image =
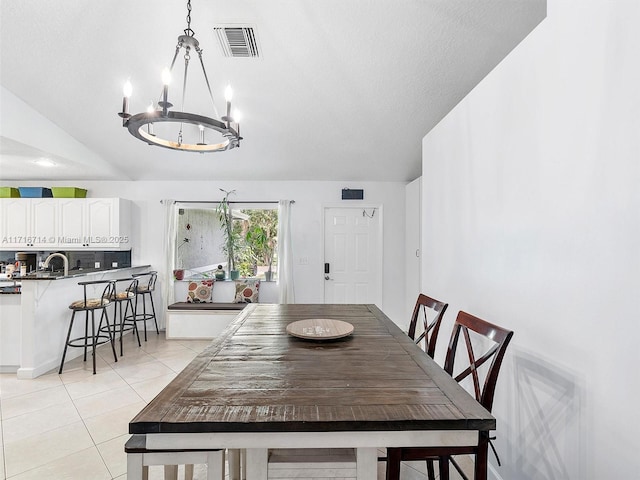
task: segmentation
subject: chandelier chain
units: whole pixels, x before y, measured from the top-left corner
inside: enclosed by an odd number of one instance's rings
[[[191,11],[192,9],[191,4],[191,0],[187,0],[187,18],[186,16],[187,23],[187,27],[184,31],[185,34],[189,36],[194,36],[195,32],[190,28],[191,18]]]

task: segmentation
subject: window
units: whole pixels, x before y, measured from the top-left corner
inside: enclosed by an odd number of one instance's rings
[[[229,243],[227,239],[225,223],[217,206],[205,207],[200,206],[191,208],[179,207],[176,225],[176,270],[184,270],[184,279],[213,277],[218,265],[222,265],[229,279]],[[277,208],[235,208],[240,204],[234,203],[231,210],[231,238],[233,255],[232,262],[241,277],[256,277],[265,280],[275,280],[277,268],[277,240],[278,212]]]

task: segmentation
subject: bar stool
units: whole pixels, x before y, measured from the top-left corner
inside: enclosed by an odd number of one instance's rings
[[[113,282],[106,280],[100,280],[98,281],[92,281],[80,282],[77,284],[83,286],[83,299],[73,302],[69,307],[73,312],[71,318],[68,333],[66,339],[59,371],[60,375],[62,372],[65,358],[68,347],[75,347],[84,348],[84,360],[86,363],[87,353],[87,348],[91,345],[93,358],[93,374],[96,374],[96,356],[95,352],[96,346],[110,341],[115,360],[117,363],[117,357],[109,323],[107,307],[111,302],[114,286]],[[85,324],[84,335],[70,340],[76,313],[85,311]],[[101,295],[96,298],[88,298],[87,293],[87,286],[99,286],[97,285],[105,285]],[[100,309],[101,313],[100,319],[97,330],[95,323],[95,311]],[[106,333],[102,334],[102,323],[104,320],[106,324]],[[89,312],[91,315],[91,331],[89,334]]]
[[[135,333],[139,347],[141,346],[137,324],[130,315],[127,321],[128,311],[135,312],[133,301],[135,297],[138,286],[138,279],[124,278],[113,280],[113,293],[110,299],[114,306],[113,337],[115,340],[117,329],[117,321],[119,312],[120,332],[119,340],[120,346],[120,355],[123,356],[123,333],[133,330]],[[130,282],[125,290],[118,291],[117,283]],[[103,326],[101,331],[104,331],[107,327]],[[127,304],[123,310],[123,303]]]
[[[135,303],[132,315],[125,315],[125,320],[135,321],[137,322],[141,321],[144,322],[144,340],[147,341],[147,336],[146,321],[152,319],[154,320],[157,334],[159,334],[159,330],[155,310],[152,292],[154,291],[157,277],[157,272],[155,271],[145,273],[132,275],[133,278],[138,280],[138,285],[135,291]],[[152,313],[147,313],[146,308],[146,297],[148,294]],[[138,309],[138,304],[141,300],[142,308],[141,314]]]

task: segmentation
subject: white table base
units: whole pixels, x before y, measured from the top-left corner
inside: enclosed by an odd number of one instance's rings
[[[478,431],[405,431],[373,432],[282,432],[264,433],[250,432],[150,434],[146,434],[146,447],[150,452],[154,450],[233,449],[246,449],[246,480],[268,480],[268,450],[278,448],[356,448],[357,480],[370,480],[377,476],[377,449],[383,447],[434,446],[459,446],[478,445]],[[143,480],[142,465],[164,465],[192,463],[208,463],[209,469],[208,480],[219,477],[212,477],[213,472],[220,472],[217,461],[223,465],[221,452],[189,452],[128,454],[128,464],[127,479],[132,480]],[[218,454],[219,458],[199,457],[199,461],[191,459],[188,454],[200,455],[205,454]],[[179,462],[175,460],[176,455],[182,455]]]

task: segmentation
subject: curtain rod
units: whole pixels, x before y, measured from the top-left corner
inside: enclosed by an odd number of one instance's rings
[[[254,204],[278,204],[280,201],[229,201],[228,204],[245,204],[249,203]],[[196,201],[198,200],[187,201],[175,200],[175,203],[190,204],[218,204],[222,201]],[[295,204],[295,200],[288,201],[292,204]],[[163,199],[159,202],[163,203]]]

